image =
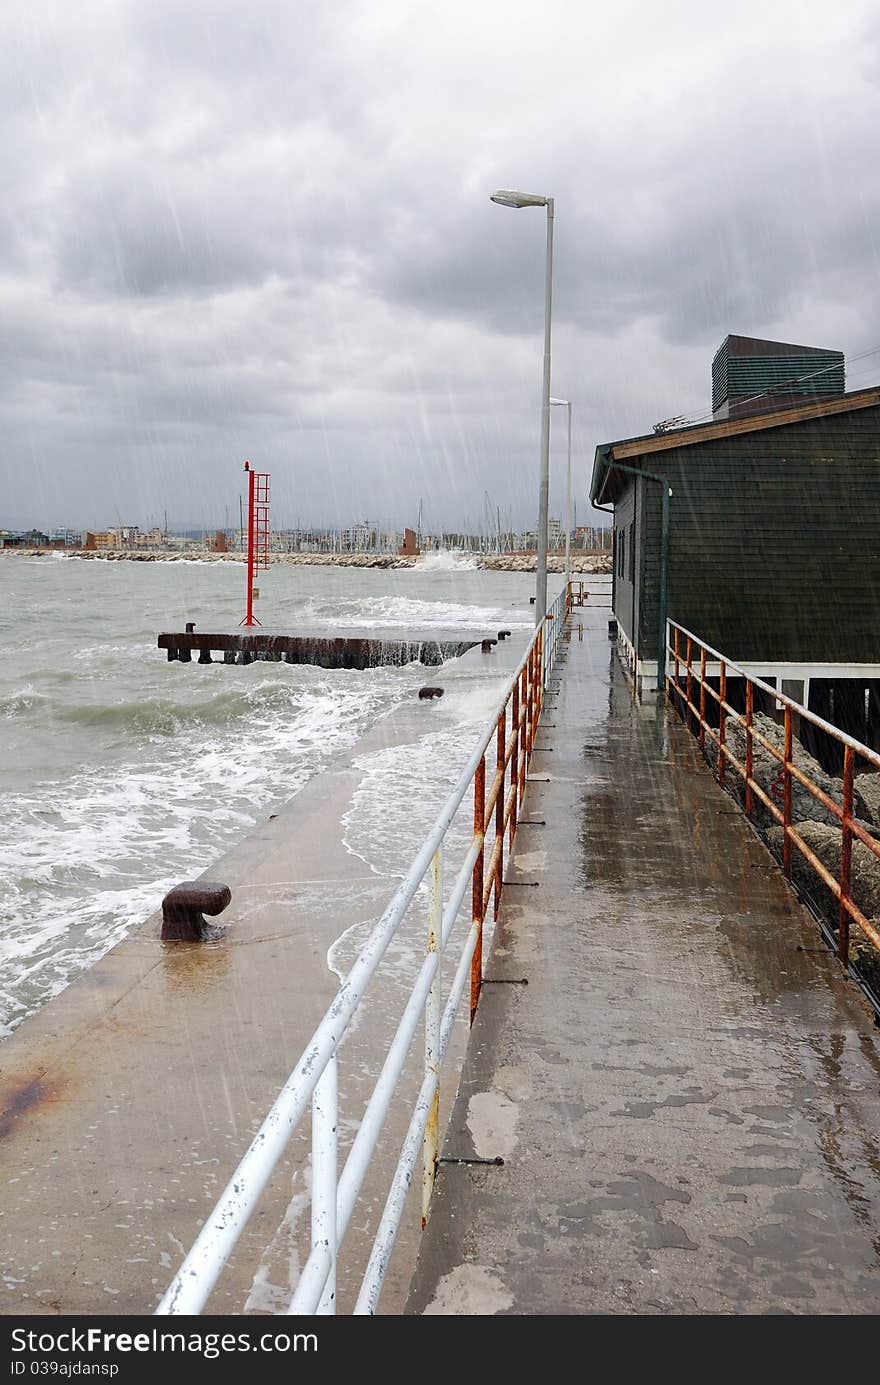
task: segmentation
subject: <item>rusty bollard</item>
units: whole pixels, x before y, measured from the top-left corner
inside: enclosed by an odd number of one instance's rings
[[[444,688],[436,686],[424,686],[418,690],[418,698],[421,700],[427,700],[442,697],[444,694]]]
[[[481,645],[481,650],[483,654],[491,653],[493,648],[498,643],[497,639],[487,638],[482,640]]]
[[[511,635],[511,631],[508,629],[503,629],[498,631],[498,640],[503,641]]]
[[[185,631],[188,635],[194,633],[195,629],[195,622],[187,622],[185,626]]]
[[[228,886],[219,882],[203,881],[185,881],[171,889],[163,899],[163,921],[161,935],[162,941],[180,941],[189,942],[212,941],[224,936],[226,929],[211,926],[203,916],[203,912],[216,917],[231,903],[231,892]]]

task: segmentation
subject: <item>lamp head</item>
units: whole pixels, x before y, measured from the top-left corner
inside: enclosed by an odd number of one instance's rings
[[[490,200],[500,205],[517,209],[535,206],[546,206],[548,202],[547,197],[517,191],[501,189],[490,195]]]

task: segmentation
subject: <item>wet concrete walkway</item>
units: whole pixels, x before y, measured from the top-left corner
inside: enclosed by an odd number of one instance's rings
[[[504,1159],[504,1165],[443,1163],[407,1312],[437,1314],[746,1313],[874,1313],[880,1302],[880,1038],[867,1005],[820,942],[817,927],[704,763],[693,740],[666,710],[635,706],[599,616],[591,615],[582,642],[572,641],[557,706],[548,705],[525,808],[527,817],[547,824],[521,829],[487,975],[497,982],[528,978],[528,985],[486,984],[444,1150],[447,1159]]]

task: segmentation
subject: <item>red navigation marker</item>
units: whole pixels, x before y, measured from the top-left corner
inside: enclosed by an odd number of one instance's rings
[[[244,468],[249,478],[248,517],[247,598],[246,616],[239,624],[245,626],[253,626],[262,624],[253,614],[254,586],[254,575],[260,571],[269,571],[269,473],[257,473],[251,469],[249,461],[245,461]]]

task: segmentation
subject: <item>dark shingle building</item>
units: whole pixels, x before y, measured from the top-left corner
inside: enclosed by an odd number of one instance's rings
[[[775,396],[772,410],[600,445],[595,455],[590,499],[614,509],[614,608],[621,648],[640,690],[656,686],[661,558],[661,483],[670,487],[668,545],[668,616],[733,660],[829,717],[837,689],[838,708],[846,701],[857,709],[846,730],[868,739],[865,708],[873,705],[873,723],[880,721],[880,387],[844,395],[799,400],[795,407],[781,407]]]

